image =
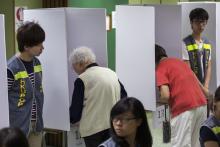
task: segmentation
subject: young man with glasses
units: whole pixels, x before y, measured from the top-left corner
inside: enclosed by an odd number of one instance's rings
[[[192,34],[187,36],[183,40],[182,57],[185,62],[189,65],[197,77],[198,79],[205,88],[209,89],[209,84],[211,77],[211,45],[208,40],[208,39],[202,36],[202,34],[207,24],[209,17],[208,13],[205,9],[201,8],[194,8],[190,13],[189,17],[192,30]]]

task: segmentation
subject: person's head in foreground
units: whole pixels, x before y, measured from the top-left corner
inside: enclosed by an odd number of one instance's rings
[[[220,85],[215,92],[215,94],[213,104],[213,113],[218,120],[220,120]]]
[[[22,131],[20,129],[16,128],[4,128],[0,130],[0,147],[29,147],[28,141],[26,137]]]
[[[128,147],[133,145],[143,147],[151,147],[152,145],[152,138],[151,133],[149,128],[145,110],[143,105],[138,99],[131,97],[127,97],[129,98],[124,98],[117,102],[113,107],[110,114],[112,138],[120,147]]]

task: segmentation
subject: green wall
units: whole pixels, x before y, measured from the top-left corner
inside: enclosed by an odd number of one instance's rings
[[[14,53],[15,52],[14,41],[15,43],[14,38],[14,29],[15,31],[14,26],[14,1],[10,0],[1,0],[0,3],[0,14],[4,14],[5,16],[5,29],[6,45],[6,52],[7,58],[11,57]]]
[[[201,1],[215,1],[219,2],[220,0],[129,0],[129,4],[161,4],[159,3],[166,4],[176,4],[178,2],[186,2]]]
[[[42,0],[15,0],[15,7],[21,6],[26,7],[27,7],[27,9],[42,8],[43,6],[42,7],[43,3],[42,5]],[[15,47],[16,51],[15,49],[16,53],[18,50],[18,48],[16,40],[16,33],[15,36]]]
[[[15,6],[27,6],[29,10],[30,9],[37,8],[42,8],[42,0],[15,0]]]
[[[115,10],[115,5],[124,4],[128,4],[128,0],[68,0],[68,6],[72,7],[76,7],[93,8],[106,8],[107,10],[107,14],[111,14],[111,12]],[[111,29],[113,30],[107,32],[107,39],[108,57],[108,67],[114,70],[115,70],[115,29]]]

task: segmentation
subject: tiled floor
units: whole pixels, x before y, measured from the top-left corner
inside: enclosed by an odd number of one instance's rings
[[[148,121],[151,131],[153,139],[153,147],[171,147],[171,144],[169,143],[163,143],[163,140],[162,129],[153,128],[152,123],[152,112],[148,112],[147,115]]]

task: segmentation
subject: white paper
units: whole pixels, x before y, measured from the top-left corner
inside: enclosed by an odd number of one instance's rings
[[[155,112],[153,112],[153,122],[152,120],[153,124],[153,127],[156,128],[162,128],[163,121],[165,120],[165,105],[162,105],[157,107]]]

